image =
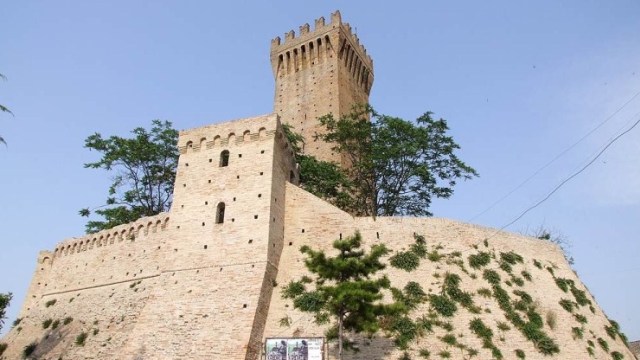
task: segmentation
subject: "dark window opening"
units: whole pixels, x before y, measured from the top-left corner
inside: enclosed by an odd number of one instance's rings
[[[219,224],[223,223],[224,222],[225,208],[225,204],[222,202],[217,205],[216,218],[216,223]]]
[[[227,150],[225,150],[221,152],[220,157],[220,162],[219,166],[221,167],[225,167],[228,166],[229,162],[229,151]]]

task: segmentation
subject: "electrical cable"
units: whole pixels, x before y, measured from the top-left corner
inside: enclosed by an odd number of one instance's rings
[[[471,222],[492,209],[526,184],[541,172],[567,153],[610,120],[621,111],[638,96],[640,95],[640,91],[638,91],[627,101],[603,121],[575,142],[533,173],[513,189],[497,200],[484,210],[467,220],[467,222]]]
[[[517,217],[513,220],[500,228],[499,231],[503,230],[513,224],[519,220],[530,211],[534,209],[543,203],[547,200],[557,191],[568,182],[574,178],[588,168],[614,143],[623,136],[630,132],[632,130],[640,123],[640,119],[637,119],[632,126],[618,135],[606,144],[603,149],[600,150],[596,156],[579,170],[571,175],[554,188],[553,190],[542,199],[533,205],[528,208]]]

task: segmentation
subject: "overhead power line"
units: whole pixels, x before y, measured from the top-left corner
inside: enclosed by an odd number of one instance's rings
[[[627,106],[629,104],[640,95],[640,91],[638,91],[627,101],[604,120],[574,143],[565,149],[544,165],[538,169],[514,188],[494,202],[489,207],[467,220],[470,222],[483,215],[492,209],[497,205],[506,199],[529,182],[541,172],[567,153],[604,125]]]
[[[571,180],[584,171],[594,163],[612,144],[635,128],[640,122],[640,118],[633,123],[633,125],[618,135],[606,144],[598,153],[595,157],[580,169],[574,173],[564,180],[559,184],[548,194],[542,199],[535,204],[531,206],[524,211],[518,216],[506,225],[502,226],[499,230],[503,230],[518,221],[530,211],[534,209],[543,203],[547,200],[564,185]]]

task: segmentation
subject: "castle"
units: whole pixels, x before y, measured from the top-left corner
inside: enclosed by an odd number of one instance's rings
[[[310,316],[299,312],[281,297],[282,286],[306,273],[299,247],[305,245],[330,251],[332,240],[361,231],[365,246],[383,242],[396,251],[409,250],[417,235],[423,236],[432,255],[411,272],[389,266],[385,271],[395,285],[417,280],[429,294],[441,294],[444,277],[457,273],[461,290],[472,295],[475,308],[459,308],[455,315],[440,319],[427,302],[414,310],[414,318],[428,315],[433,321],[429,334],[412,342],[406,354],[412,358],[497,359],[496,348],[504,359],[571,359],[633,357],[619,334],[565,260],[558,246],[534,239],[450,220],[433,218],[355,218],[298,187],[299,175],[294,154],[283,132],[282,123],[289,123],[308,140],[304,151],[324,160],[343,161],[326,143],[311,140],[321,130],[316,118],[329,112],[340,117],[356,103],[366,103],[373,81],[373,61],[337,11],[327,24],[323,18],[316,20],[313,31],[308,24],[301,26],[297,37],[293,31],[271,41],[271,60],[276,84],[273,114],[237,120],[181,131],[178,145],[180,153],[171,211],[97,233],[61,241],[52,251],[41,251],[19,321],[0,342],[8,344],[0,359],[20,359],[29,344],[34,344],[31,359],[264,359],[266,338],[322,337],[325,329],[314,324]],[[560,351],[547,357],[539,344],[506,320],[505,302],[496,298],[497,289],[504,289],[523,318],[539,314],[545,324],[536,323],[558,346]],[[361,352],[347,355],[348,359],[397,359],[404,353],[382,334],[374,339],[359,339]],[[492,330],[492,337],[482,339],[469,325],[478,318]],[[482,270],[502,275],[500,284],[487,282]],[[471,255],[491,256],[483,266],[471,265]],[[334,346],[324,345],[324,359],[335,359]],[[504,253],[516,260],[504,267]],[[443,341],[446,334],[454,334],[455,342]]]

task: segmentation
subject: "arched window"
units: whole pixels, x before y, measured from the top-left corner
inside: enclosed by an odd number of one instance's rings
[[[225,150],[221,152],[220,157],[219,167],[224,167],[228,166],[229,160],[229,151],[227,150]]]
[[[220,224],[224,222],[225,208],[225,204],[224,202],[220,202],[217,206],[216,215],[216,224]]]
[[[290,180],[288,180],[292,183],[296,182],[295,181],[295,173],[292,171],[290,171]]]

